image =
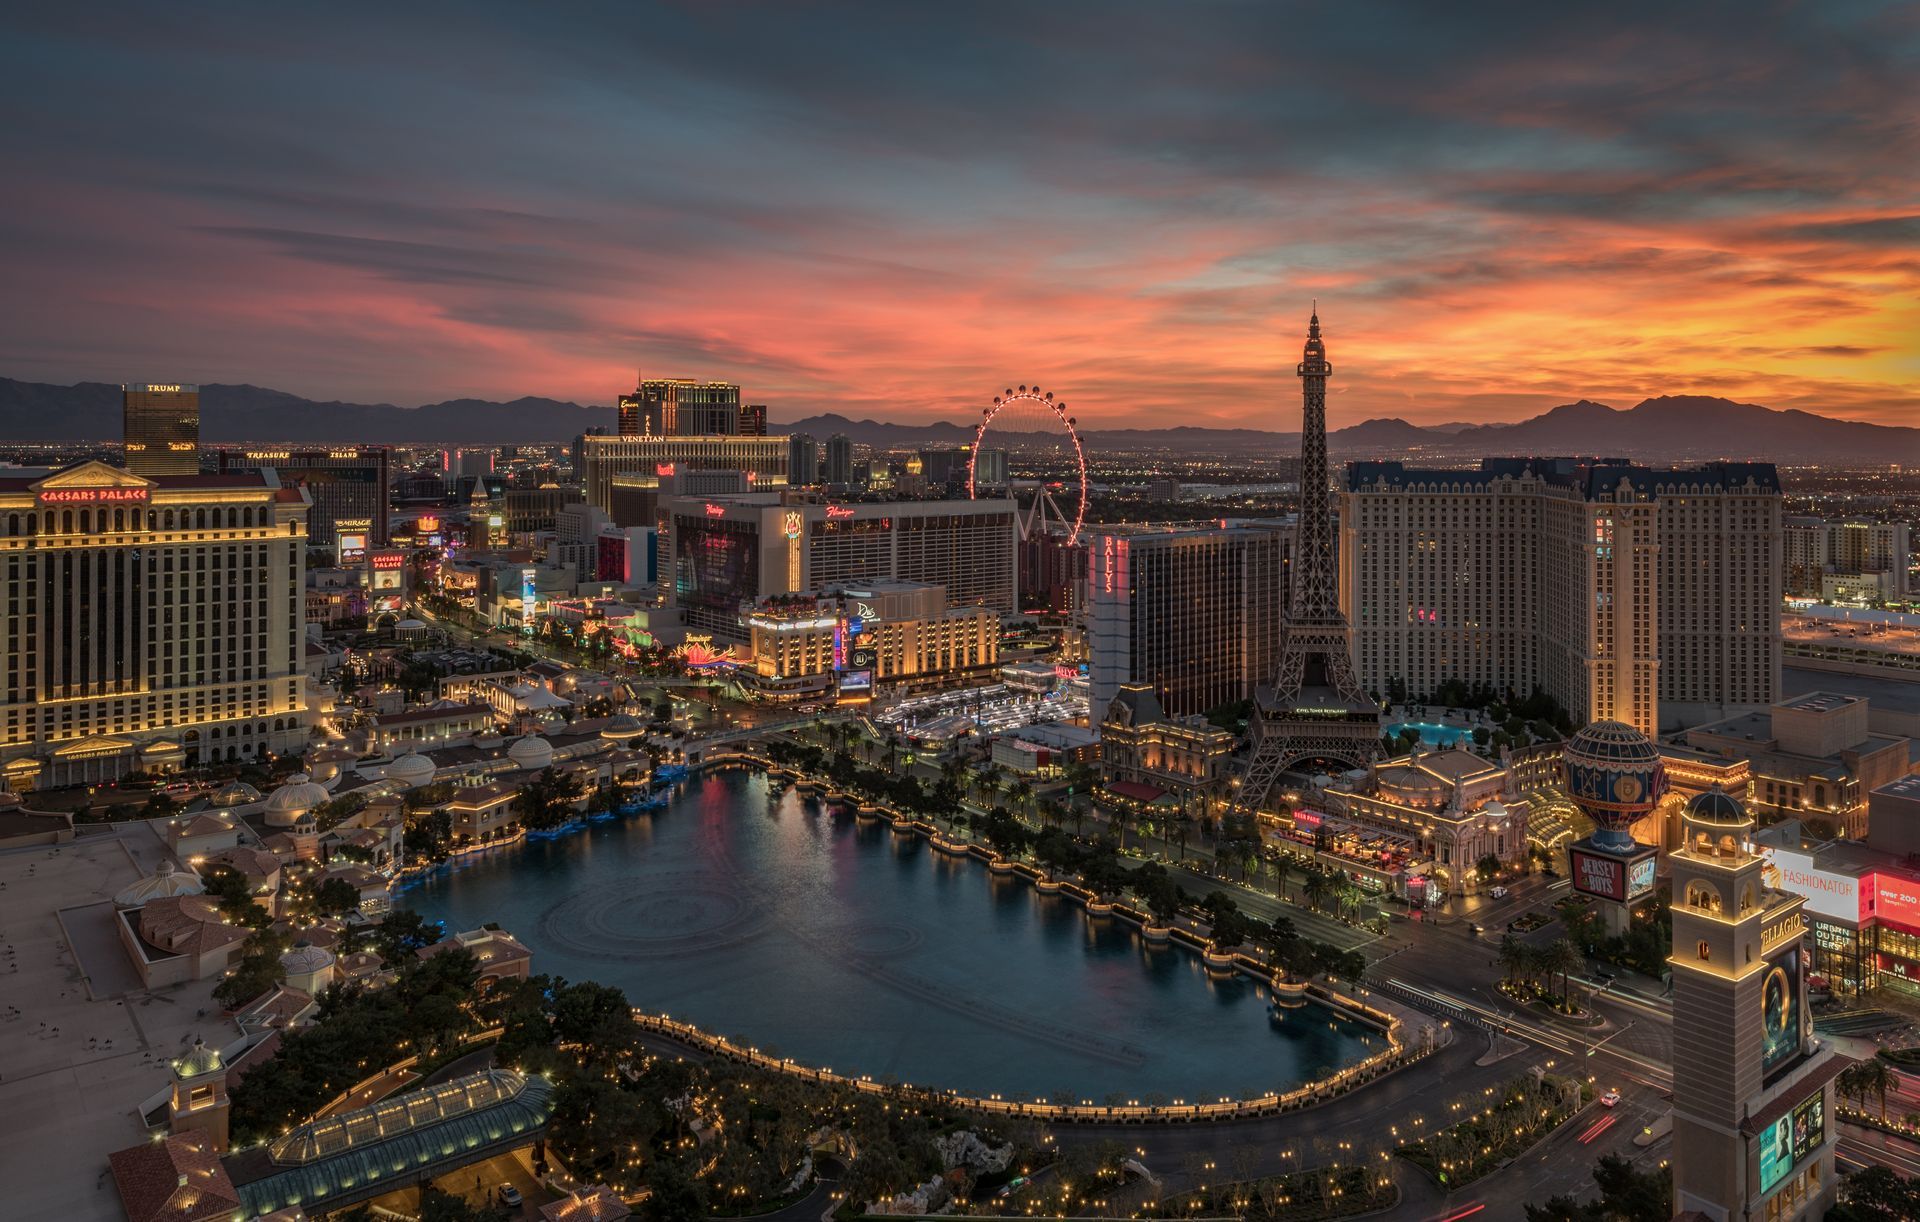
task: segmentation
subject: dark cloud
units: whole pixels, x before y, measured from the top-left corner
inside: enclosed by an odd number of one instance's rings
[[[0,304],[0,366],[45,377],[95,377],[99,334],[232,380],[319,379],[293,389],[358,398],[435,399],[458,393],[603,397],[635,362],[761,380],[770,399],[816,408],[850,398],[929,411],[1017,369],[1076,379],[1092,411],[1235,410],[1279,369],[1303,299],[1319,294],[1368,352],[1339,393],[1401,415],[1410,395],[1440,413],[1556,395],[1548,378],[1633,393],[1647,365],[1618,360],[1628,331],[1670,330],[1696,363],[1889,358],[1888,313],[1920,274],[1898,255],[1919,244],[1920,26],[1911,7],[1880,4],[1394,2],[1168,5],[1120,0],[962,5],[617,3],[541,6],[482,0],[307,6],[29,3],[0,18],[0,147],[17,185],[0,222],[0,251],[22,291]],[[1448,333],[1466,326],[1507,344],[1459,374]],[[1853,328],[1814,348],[1759,323],[1798,324],[1815,313]],[[207,298],[191,319],[151,306],[185,281]],[[1766,377],[1730,363],[1712,377]]]
[[[1911,215],[1793,225],[1776,231],[1779,236],[1787,239],[1814,242],[1834,242],[1866,246],[1920,249],[1920,215]]]

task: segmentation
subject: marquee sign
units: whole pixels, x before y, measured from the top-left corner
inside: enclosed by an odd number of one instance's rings
[[[1608,854],[1591,852],[1575,848],[1571,850],[1574,889],[1582,893],[1614,901],[1624,901],[1627,895],[1626,860]]]
[[[110,504],[145,503],[150,500],[151,490],[146,487],[109,486],[103,487],[69,488],[42,488],[37,495],[39,503],[48,505],[63,504]]]

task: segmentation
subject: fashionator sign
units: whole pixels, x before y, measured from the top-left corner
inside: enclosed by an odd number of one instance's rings
[[[1804,897],[1806,911],[1829,919],[1857,923],[1865,914],[1862,903],[1860,879],[1817,868],[1811,856],[1795,850],[1773,848],[1762,851],[1778,875],[1778,885],[1782,890]],[[1868,875],[1869,887],[1876,876]]]

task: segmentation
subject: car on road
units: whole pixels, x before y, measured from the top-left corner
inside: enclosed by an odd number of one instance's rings
[[[500,1205],[510,1208],[517,1208],[523,1204],[523,1197],[518,1188],[511,1184],[503,1184],[498,1188],[496,1196]]]
[[[1622,1096],[1618,1090],[1610,1088],[1599,1097],[1600,1104],[1605,1108],[1610,1109],[1618,1105]]]
[[[1489,893],[1494,900],[1500,900],[1506,898],[1509,893],[1508,889],[1504,886],[1495,886]]]

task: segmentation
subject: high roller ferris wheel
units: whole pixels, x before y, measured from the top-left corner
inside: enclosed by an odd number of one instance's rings
[[[1086,455],[1075,418],[1065,413],[1066,404],[1036,385],[1005,388],[982,413],[968,460],[967,495],[975,499],[1003,488],[1016,501],[1016,520],[1021,541],[1054,535],[1063,536],[1069,547],[1077,542],[1085,517],[1088,496]],[[1009,462],[1004,472],[981,470],[981,455],[994,449],[987,444],[990,434],[1003,446]]]

